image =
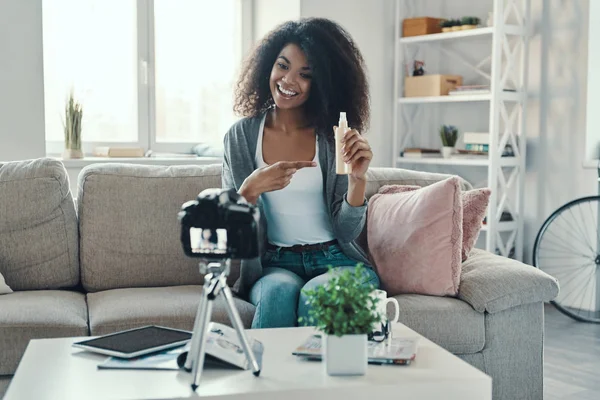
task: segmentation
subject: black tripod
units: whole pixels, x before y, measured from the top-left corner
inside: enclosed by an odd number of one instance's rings
[[[211,318],[213,303],[219,294],[223,293],[228,316],[237,334],[248,362],[252,369],[255,376],[260,376],[260,368],[245,334],[241,320],[233,301],[233,295],[226,282],[230,269],[230,259],[222,261],[206,262],[200,262],[200,272],[205,274],[201,300],[196,315],[189,353],[182,353],[184,359],[178,360],[187,371],[192,371],[193,377],[192,390],[197,390],[205,359],[205,349],[207,330]]]

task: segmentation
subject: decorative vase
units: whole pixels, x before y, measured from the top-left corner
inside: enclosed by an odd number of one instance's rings
[[[368,360],[367,335],[363,334],[361,335],[343,335],[340,337],[333,335],[325,335],[323,353],[327,374],[331,376],[366,375]]]
[[[442,156],[444,158],[450,158],[452,155],[454,151],[454,147],[448,146],[443,146],[441,150]]]
[[[441,28],[442,32],[450,32],[452,31],[452,27],[445,27]]]
[[[461,28],[462,30],[466,30],[475,29],[477,28],[477,25],[462,25]]]
[[[77,159],[82,158],[84,157],[83,152],[79,149],[65,149],[62,154],[62,158],[65,159]]]

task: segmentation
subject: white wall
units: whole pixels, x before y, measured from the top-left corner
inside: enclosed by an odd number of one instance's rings
[[[532,12],[533,22],[537,32],[530,44],[530,56],[529,83],[531,98],[528,107],[527,135],[528,139],[525,202],[525,250],[526,260],[530,260],[536,234],[544,220],[559,206],[579,196],[598,194],[597,171],[583,167],[586,150],[586,120],[588,30],[589,0],[532,0]]]
[[[281,23],[290,20],[297,20],[300,16],[300,6],[301,0],[287,0],[283,1],[277,0],[254,0],[253,19],[253,35],[255,40],[259,40],[267,33]]]
[[[356,42],[364,57],[368,71],[371,99],[371,120],[369,129],[366,133],[374,153],[373,166],[388,166],[392,163],[390,150],[391,142],[393,99],[394,30],[395,0],[387,0],[367,1],[363,0],[301,0],[301,17],[322,17],[331,19],[343,26],[350,34]]]
[[[586,147],[586,160],[596,160],[600,158],[600,113],[596,111],[600,110],[600,74],[588,74],[588,87],[596,88],[596,90],[587,90],[587,124]],[[600,1],[593,1],[589,3],[589,24],[588,37],[593,39],[588,41],[588,71],[600,71]]]
[[[42,53],[42,0],[0,0],[0,161],[8,161],[41,157],[45,156],[43,66]]]

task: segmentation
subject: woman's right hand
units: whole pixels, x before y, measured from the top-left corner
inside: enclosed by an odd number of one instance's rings
[[[317,163],[310,161],[281,161],[276,163],[257,169],[243,182],[239,192],[248,202],[255,204],[258,198],[262,193],[267,192],[280,190],[288,186],[293,176],[297,170],[308,167],[316,167]]]

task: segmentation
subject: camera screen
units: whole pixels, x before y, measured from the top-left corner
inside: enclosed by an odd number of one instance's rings
[[[227,229],[214,229],[190,228],[190,235],[191,249],[193,253],[202,254],[226,254],[227,248]]]

